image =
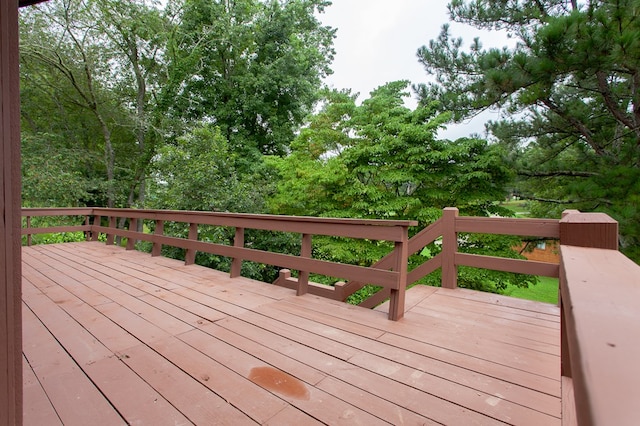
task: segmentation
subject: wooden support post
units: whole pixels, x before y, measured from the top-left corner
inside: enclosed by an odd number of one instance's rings
[[[309,280],[309,271],[303,271],[299,271],[297,293],[298,296],[302,295],[307,294],[308,290]],[[306,258],[311,258],[312,252],[312,234],[303,234],[301,244],[301,257]]]
[[[242,263],[243,259],[240,257],[233,258],[230,273],[231,278],[239,277],[241,275]],[[244,228],[237,227],[235,231],[234,242],[234,247],[244,248]]]
[[[459,213],[458,208],[445,208],[443,211],[442,223],[443,229],[442,252],[442,288],[457,289],[457,266],[455,261],[455,257],[457,252],[458,244],[456,228],[456,219]]]
[[[128,230],[131,231],[137,231],[137,222],[138,224],[137,218],[131,218],[129,224]],[[131,250],[135,249],[135,245],[137,241],[133,238],[127,238],[127,241],[126,250]]]
[[[160,220],[156,220],[155,222],[155,226],[154,235],[161,236],[163,235],[164,229],[164,221]],[[162,251],[162,244],[158,242],[153,242],[152,249],[152,257],[160,256]]]
[[[32,234],[29,232],[27,235],[27,246],[31,246],[32,244]],[[28,231],[31,227],[31,218],[32,217],[28,216],[26,218],[26,225]]]
[[[192,241],[198,241],[198,223],[190,223],[189,228],[189,232],[188,239]],[[186,250],[185,261],[185,265],[191,265],[195,263],[196,251],[195,249],[190,248]]]
[[[85,225],[90,229],[87,231],[85,231],[85,240],[87,241],[91,241],[90,219],[90,215],[86,215],[85,218]]]
[[[0,211],[0,393],[0,425],[21,425],[23,409],[22,388],[22,363],[21,276],[21,180],[19,80],[18,1],[9,1],[1,0],[0,5]]]
[[[99,215],[94,215],[92,228],[91,235],[92,236],[91,240],[94,241],[98,241],[99,239],[99,231],[93,228],[98,227],[101,225],[101,216]]]
[[[115,239],[115,235],[112,231],[108,231],[107,233],[107,237],[106,244],[109,245],[114,245]],[[109,222],[108,227],[111,229],[115,229],[117,225],[116,218],[115,216],[111,216],[110,218],[109,216]]]
[[[398,274],[398,289],[391,289],[388,318],[395,321],[403,318],[405,309],[405,297],[407,284],[409,247],[408,228],[404,226],[402,241],[396,242],[394,251],[395,263],[394,269]]]

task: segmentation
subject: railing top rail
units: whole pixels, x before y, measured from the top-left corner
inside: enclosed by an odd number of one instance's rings
[[[640,334],[640,267],[616,250],[561,245],[562,255],[561,286],[563,311],[566,319],[571,369],[573,380],[578,421],[582,425],[597,425],[604,424],[627,425],[637,424],[639,415],[637,386],[640,379],[640,343],[637,338]]]
[[[22,207],[22,216],[42,216],[56,214],[62,215],[71,212],[78,212],[78,214],[93,214],[106,216],[111,215],[129,217],[139,217],[151,218],[151,216],[170,216],[181,215],[187,217],[195,216],[229,218],[254,219],[289,222],[338,224],[378,226],[399,226],[404,227],[417,226],[418,222],[414,220],[357,219],[349,218],[311,217],[313,216],[295,216],[260,214],[241,213],[176,210],[138,209],[92,207],[68,207],[42,208]]]
[[[131,215],[148,217],[149,215],[162,216],[166,216],[181,215],[186,217],[195,216],[225,218],[255,219],[262,220],[288,222],[338,224],[377,226],[399,226],[404,227],[417,226],[418,222],[414,220],[397,220],[363,219],[337,218],[324,217],[296,216],[241,213],[171,210],[137,209],[97,208],[93,208],[95,214],[100,214],[104,215],[111,214],[125,216],[129,217]]]
[[[22,216],[29,216],[33,217],[40,216],[60,216],[67,215],[71,216],[80,215],[89,215],[93,214],[93,208],[89,207],[67,207],[45,208],[26,208],[22,207]]]
[[[559,220],[553,219],[518,218],[457,216],[456,219],[456,231],[460,232],[481,233],[507,235],[516,235],[548,238],[552,238],[556,239],[560,237],[560,229]]]
[[[325,235],[398,242],[402,241],[408,227],[417,226],[418,222],[410,220],[390,220],[325,218],[298,216],[290,216],[238,213],[216,212],[131,209],[105,208],[38,208],[32,209],[28,208],[22,210],[23,216],[72,215],[94,215],[114,217],[169,221],[207,225],[266,230],[282,232],[290,232],[315,235]]]

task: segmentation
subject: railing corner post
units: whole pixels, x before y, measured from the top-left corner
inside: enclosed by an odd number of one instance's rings
[[[458,247],[458,242],[456,228],[456,219],[459,214],[459,209],[448,207],[443,210],[443,229],[442,252],[442,279],[441,284],[443,288],[453,289],[457,288],[457,276],[458,274],[456,262],[456,255]]]
[[[576,210],[567,210],[563,212],[560,222],[560,245],[566,245],[614,250],[618,250],[618,222],[613,219],[609,216],[603,213],[582,213]]]

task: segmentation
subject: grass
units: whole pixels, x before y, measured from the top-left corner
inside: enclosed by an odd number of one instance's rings
[[[529,207],[527,202],[522,200],[511,200],[507,202],[501,202],[500,204],[501,206],[511,210],[515,213],[516,217],[524,217],[528,216],[529,212]]]
[[[555,304],[558,302],[558,278],[538,277],[539,283],[528,288],[521,288],[513,286],[509,286],[504,292],[503,294],[509,296],[524,299],[545,302]]]

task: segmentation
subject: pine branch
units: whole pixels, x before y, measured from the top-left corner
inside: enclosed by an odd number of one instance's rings
[[[517,195],[522,199],[541,202],[545,203],[558,204],[576,204],[582,202],[579,200],[563,200],[547,199],[531,196],[521,195]]]

